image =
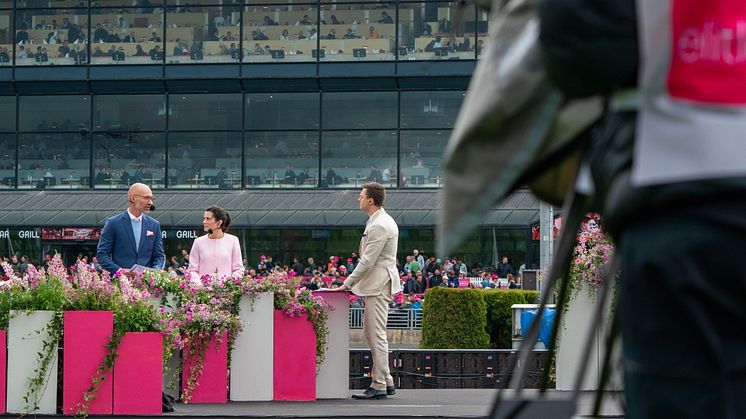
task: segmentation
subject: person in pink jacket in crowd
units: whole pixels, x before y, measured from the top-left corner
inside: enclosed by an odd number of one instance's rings
[[[203,217],[203,230],[208,233],[196,239],[192,246],[189,258],[188,274],[191,281],[199,281],[204,275],[210,275],[218,278],[243,276],[244,270],[242,263],[243,259],[238,237],[227,233],[231,220],[230,215],[222,208],[213,205],[205,209]]]

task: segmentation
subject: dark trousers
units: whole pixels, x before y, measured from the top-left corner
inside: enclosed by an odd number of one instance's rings
[[[619,303],[625,371],[625,387],[627,398],[627,418],[746,418],[746,197],[732,195],[723,199],[706,202],[693,202],[645,215],[624,227],[620,242],[623,277]]]

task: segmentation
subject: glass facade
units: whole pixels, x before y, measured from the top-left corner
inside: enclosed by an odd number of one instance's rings
[[[250,267],[257,264],[261,255],[273,256],[273,263],[290,266],[297,256],[305,265],[308,258],[312,258],[318,263],[325,263],[330,256],[348,257],[359,245],[361,228],[336,228],[320,229],[289,228],[285,229],[231,229],[230,232],[238,237],[244,257]],[[78,254],[82,253],[90,259],[96,254],[96,240],[75,240],[50,234],[50,229],[62,232],[63,228],[54,229],[34,227],[0,229],[0,255],[26,255],[31,263],[38,264],[46,253],[60,253],[68,266],[73,264]],[[526,251],[526,228],[497,228],[493,229],[480,229],[472,232],[463,247],[450,256],[460,258],[472,267],[491,265],[498,261],[497,257],[508,256],[516,270],[523,262],[530,266],[530,257]],[[434,255],[435,231],[431,228],[413,228],[401,227],[398,254],[401,263],[406,255],[411,254],[413,249],[418,249],[426,256]],[[189,251],[195,238],[205,234],[201,229],[187,227],[165,226],[164,231],[164,248],[168,261],[174,256],[181,260],[181,250]],[[98,232],[100,227],[78,230],[94,230]],[[495,248],[499,249],[498,256],[493,252]]]
[[[390,187],[437,188],[441,186],[441,158],[464,95],[464,91],[408,91],[362,92],[283,93],[68,95],[0,96],[0,109],[7,117],[0,121],[0,188],[37,189],[125,188],[132,182],[145,182],[155,188],[193,189],[280,188],[357,188],[367,181],[379,181]]]
[[[85,2],[70,0],[47,2],[36,0],[17,0],[14,5],[12,1],[0,1],[0,66],[82,65],[248,63],[338,62],[477,59],[487,33],[487,15],[473,5],[463,5],[459,2],[411,1],[335,1],[253,0],[221,2],[216,0],[198,0],[186,2],[176,0],[135,2],[120,0]]]

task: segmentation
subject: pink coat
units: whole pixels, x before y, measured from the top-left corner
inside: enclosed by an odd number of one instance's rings
[[[243,276],[244,270],[242,263],[243,259],[238,238],[236,236],[226,233],[222,239],[211,239],[206,235],[200,237],[195,240],[192,246],[189,259],[188,273],[191,280],[198,280],[205,275],[210,275],[218,277],[228,277]]]

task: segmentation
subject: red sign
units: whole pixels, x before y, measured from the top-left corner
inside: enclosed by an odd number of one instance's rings
[[[63,229],[61,228],[42,228],[42,239],[45,240],[62,239],[63,235]]]
[[[671,65],[669,70],[667,83],[669,92],[672,97],[707,103],[746,104],[746,3],[742,0],[673,0],[671,51]]]
[[[101,228],[42,228],[42,240],[99,240]]]
[[[63,232],[63,239],[68,240],[98,240],[100,237],[100,228],[65,228]]]

